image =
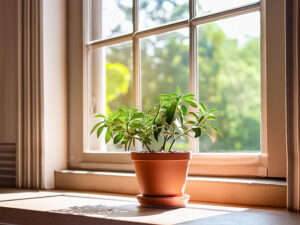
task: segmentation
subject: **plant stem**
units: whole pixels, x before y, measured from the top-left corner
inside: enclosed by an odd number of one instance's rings
[[[146,148],[151,152],[153,151],[146,145],[148,144],[145,144]]]
[[[189,129],[189,130],[179,136],[175,139],[175,137],[171,144],[169,150],[170,152],[175,142],[181,137],[189,133],[192,129]]]
[[[165,150],[165,146],[167,141],[167,136],[164,136],[164,140],[163,144],[161,148],[161,150]]]
[[[154,131],[164,128],[164,126],[159,126],[161,127],[158,127],[152,130]]]
[[[189,133],[192,129],[193,128],[190,129],[181,135],[176,138],[176,140],[174,137],[174,139],[170,146],[169,150],[170,152],[175,142],[181,137]],[[199,121],[197,124],[197,127],[200,123]]]

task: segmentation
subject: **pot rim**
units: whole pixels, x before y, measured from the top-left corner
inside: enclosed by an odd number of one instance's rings
[[[131,152],[131,159],[134,160],[190,160],[192,157],[192,152],[190,151],[178,151],[174,152]]]

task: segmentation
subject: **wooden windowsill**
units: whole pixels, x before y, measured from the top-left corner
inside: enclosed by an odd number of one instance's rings
[[[99,193],[66,192],[57,190],[53,191],[38,191],[14,189],[0,189],[0,223],[29,225],[42,224],[48,225],[53,224],[58,225],[62,224],[66,225],[70,224],[74,225],[87,224],[91,225],[98,224],[162,224],[166,225],[171,224],[222,224],[226,225],[239,224],[258,224],[262,225],[271,224],[276,220],[276,224],[282,224],[297,225],[300,219],[300,214],[287,212],[285,209],[273,208],[261,208],[237,205],[227,205],[192,202],[185,208],[175,209],[165,209],[143,208],[139,206],[134,196]]]
[[[194,201],[209,202],[235,204],[241,204],[257,206],[286,207],[286,182],[281,180],[246,178],[209,177],[192,176],[188,178],[186,189],[186,193],[191,195],[191,200]],[[84,171],[80,170],[61,170],[55,172],[55,185],[57,189],[75,190],[82,191],[94,191],[114,193],[135,195],[139,193],[137,185],[136,178],[134,173]]]

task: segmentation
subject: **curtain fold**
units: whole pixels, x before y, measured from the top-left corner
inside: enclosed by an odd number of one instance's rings
[[[19,37],[18,44],[19,53],[18,64],[19,73],[18,82],[18,132],[17,155],[17,187],[22,188],[33,188],[38,189],[43,188],[43,104],[43,84],[42,51],[42,0],[23,0],[18,2],[18,39]]]
[[[287,113],[287,145],[288,173],[287,180],[288,186],[287,201],[288,209],[291,211],[295,211],[300,212],[300,146],[299,148],[300,141],[299,137],[300,131],[300,107],[299,100],[300,102],[299,77],[299,23],[299,0],[288,0],[286,3],[286,85],[287,107],[286,105]]]

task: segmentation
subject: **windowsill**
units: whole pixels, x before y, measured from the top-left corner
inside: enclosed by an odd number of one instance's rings
[[[71,224],[136,224],[225,224],[259,224],[263,225],[271,223],[276,220],[276,224],[298,224],[300,218],[300,214],[290,213],[284,209],[251,207],[247,206],[211,204],[197,202],[193,202],[185,208],[173,209],[165,209],[145,208],[139,207],[136,199],[132,196],[117,195],[98,193],[97,194],[60,191],[52,191],[48,192],[28,190],[12,189],[0,189],[0,223],[20,224],[24,225],[47,224],[62,224],[66,225]]]
[[[193,154],[189,168],[189,175],[196,176],[200,174],[206,176],[212,176],[219,175],[217,176],[238,177],[268,177],[268,169],[266,164],[267,158],[266,154],[262,153],[193,153]],[[130,152],[83,152],[82,156],[83,156],[82,160],[74,162],[75,161],[69,161],[69,169],[76,169],[98,171],[111,171],[134,172],[134,167],[130,156]]]
[[[191,200],[193,201],[210,202],[221,203],[240,204],[258,206],[286,207],[286,182],[281,180],[250,178],[239,178],[217,177],[208,177],[192,176],[188,178],[186,189],[186,193],[191,195]],[[61,189],[85,191],[94,191],[134,195],[139,194],[136,179],[134,173],[106,172],[85,171],[71,170],[63,170],[55,172],[55,184],[57,189]]]

